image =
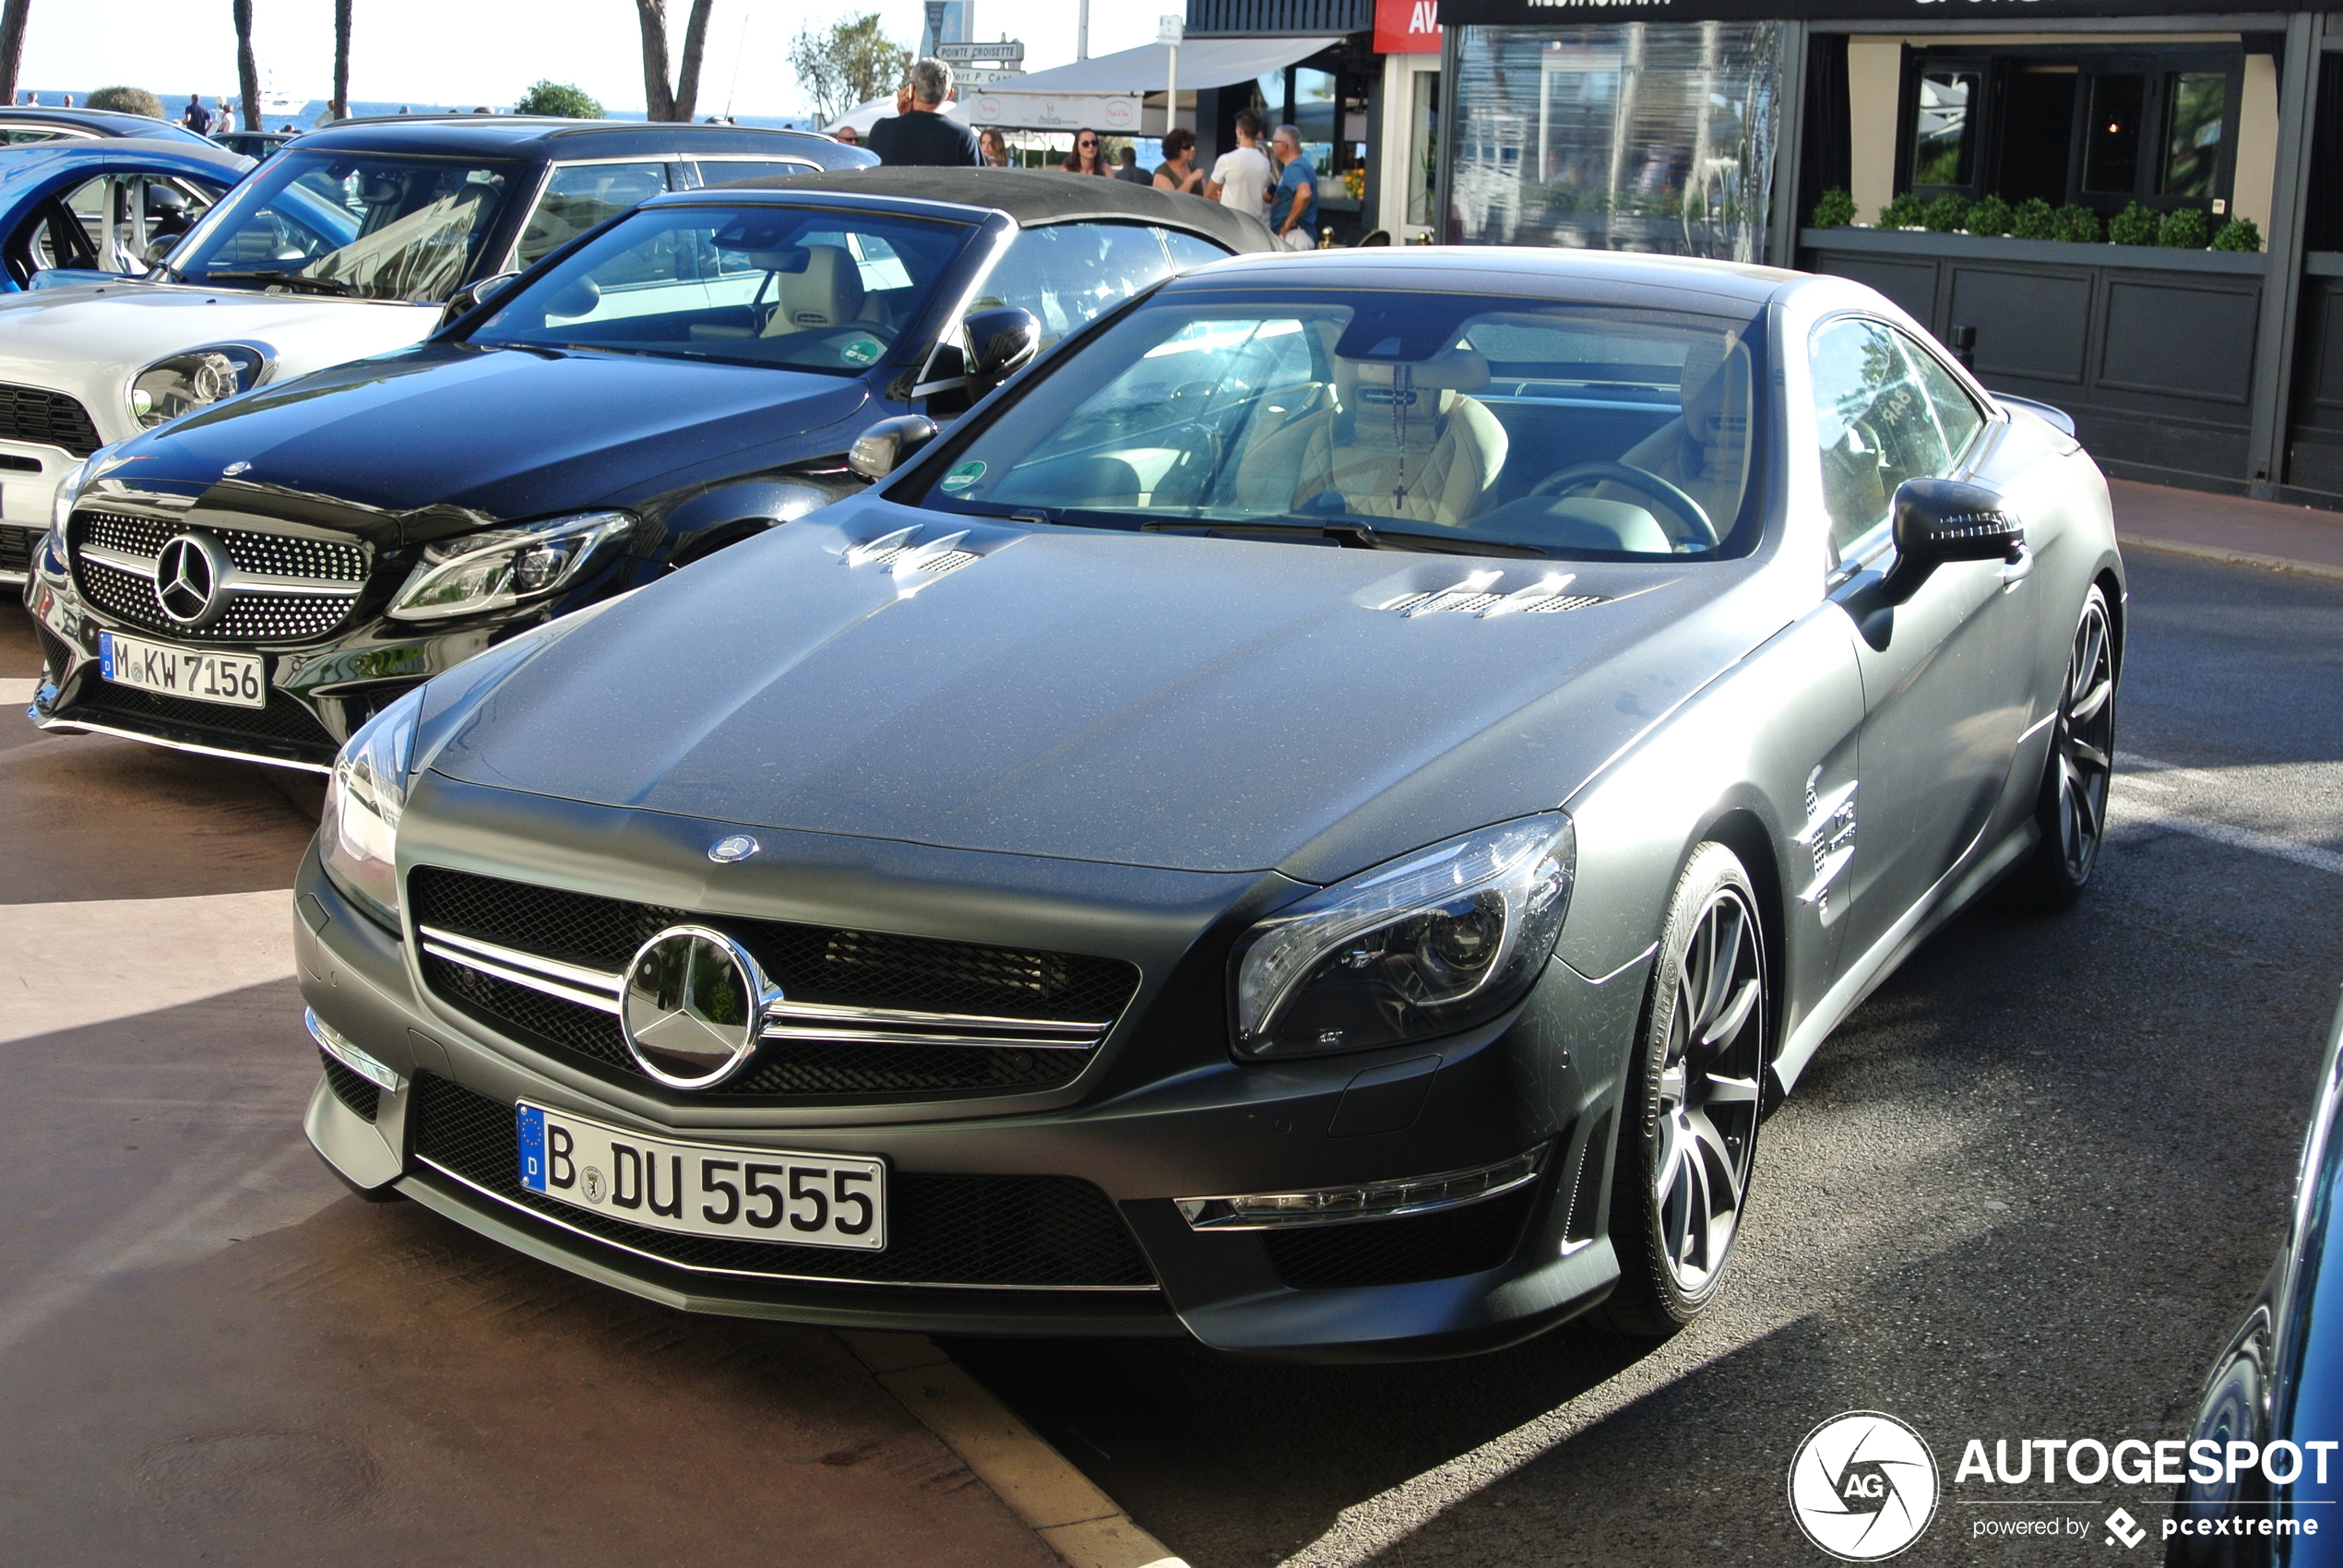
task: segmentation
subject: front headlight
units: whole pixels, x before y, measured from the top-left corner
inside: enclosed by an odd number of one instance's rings
[[[321,856],[326,872],[338,887],[376,918],[396,930],[399,924],[399,898],[395,862],[397,834],[410,779],[419,716],[423,704],[423,688],[419,687],[395,700],[352,735],[339,754],[329,778],[321,829]]]
[[[1470,833],[1328,887],[1254,928],[1240,944],[1234,962],[1232,1003],[1239,1050],[1255,1057],[1353,1051],[1447,1034],[1484,1021],[1516,1003],[1543,968],[1566,912],[1575,868],[1575,831],[1568,816],[1552,812]]]
[[[251,390],[263,378],[268,357],[258,348],[238,344],[222,344],[192,350],[153,363],[133,379],[127,396],[130,415],[141,428],[151,428],[179,415]]]
[[[53,499],[52,526],[61,539],[64,535],[81,486],[89,470],[90,460],[85,458],[75,463],[64,471],[57,483]]]
[[[482,612],[553,594],[577,580],[608,546],[631,535],[636,519],[624,512],[602,512],[563,517],[520,527],[491,530],[425,546],[422,560],[389,605],[387,615],[407,620],[433,620]]]

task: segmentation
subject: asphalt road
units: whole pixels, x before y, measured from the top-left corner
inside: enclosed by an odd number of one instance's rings
[[[2079,910],[2049,921],[1980,909],[1938,937],[1837,1035],[1766,1130],[1736,1281],[1699,1327],[1657,1348],[1567,1328],[1501,1356],[1402,1369],[1313,1369],[1231,1363],[1173,1343],[952,1342],[951,1350],[1193,1564],[1817,1563],[1783,1503],[1790,1451],[1814,1423],[1850,1408],[1894,1412],[1933,1443],[1948,1487],[1936,1526],[1901,1562],[2151,1560],[2102,1546],[2096,1521],[2119,1503],[2153,1525],[2161,1488],[2018,1489],[2093,1527],[2087,1540],[1972,1541],[1980,1490],[1950,1484],[1968,1438],[2170,1436],[2276,1245],[2309,1084],[2343,965],[2343,586],[2136,554],[2120,739],[2127,766],[2101,880]],[[1040,1562],[1036,1541],[818,1332],[678,1318],[504,1253],[408,1205],[371,1207],[343,1195],[307,1155],[296,1125],[315,1061],[297,1023],[282,895],[317,806],[315,787],[279,774],[98,739],[43,737],[0,714],[0,1561],[39,1562]],[[0,607],[0,683],[31,671],[23,617]]]
[[[1309,1565],[1823,1563],[1791,1523],[1784,1493],[1791,1453],[1814,1425],[1849,1408],[1891,1412],[1928,1438],[1946,1483],[1938,1518],[1899,1563],[2161,1560],[2158,1541],[2111,1550],[2101,1521],[2119,1505],[2155,1529],[2167,1487],[1954,1485],[1968,1439],[2171,1437],[2184,1431],[2201,1377],[2266,1270],[2278,1241],[2311,1085],[2343,968],[2343,585],[2135,552],[2118,741],[2123,759],[2106,859],[2085,903],[2052,920],[1981,908],[1936,936],[1830,1040],[1764,1133],[1737,1277],[1696,1328],[1656,1348],[1568,1327],[1498,1356],[1398,1369],[1322,1369],[1236,1364],[1180,1345],[952,1342],[951,1349],[1157,1535],[1200,1568]],[[2075,1520],[2060,1538],[1978,1536],[1980,1520]]]

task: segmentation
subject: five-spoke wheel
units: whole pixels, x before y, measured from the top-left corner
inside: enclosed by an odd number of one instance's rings
[[[2041,840],[2023,880],[2035,903],[2055,910],[2072,905],[2090,877],[2103,839],[2113,755],[2117,666],[2111,620],[2104,592],[2095,585],[2088,590],[2073,640],[2037,810]]]

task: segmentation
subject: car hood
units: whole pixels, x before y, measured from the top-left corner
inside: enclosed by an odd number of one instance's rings
[[[82,393],[106,384],[118,387],[155,361],[192,349],[224,342],[252,343],[271,352],[279,377],[408,346],[422,340],[440,324],[441,307],[155,284],[137,280],[34,291],[0,297],[0,381]],[[103,415],[120,422],[128,417],[106,406]]]
[[[216,503],[410,540],[494,520],[524,518],[602,505],[658,476],[780,442],[846,420],[869,400],[862,381],[775,369],[599,354],[577,355],[432,343],[405,353],[340,366],[184,418],[125,451],[141,459],[137,482],[155,488],[210,484],[232,464],[249,465],[210,497]]]
[[[616,604],[492,689],[430,765],[470,783],[722,822],[1190,871],[1271,870],[1321,883],[1451,834],[1564,802],[1608,757],[1781,625],[1781,594],[1755,562],[1584,565],[1004,524],[918,512],[864,495],[743,544]],[[1406,600],[1476,578],[1473,591],[1509,594],[1564,573],[1601,603],[1555,613],[1403,612]],[[909,526],[925,553],[888,555],[888,536]]]

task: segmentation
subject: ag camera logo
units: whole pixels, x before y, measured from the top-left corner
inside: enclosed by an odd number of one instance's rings
[[[1802,1443],[1790,1467],[1789,1496],[1792,1515],[1807,1538],[1823,1551],[1840,1561],[1864,1562],[1892,1558],[1918,1539],[1931,1522],[1938,1502],[1941,1480],[1932,1451],[1913,1428],[1891,1416],[1873,1411],[1849,1411],[1819,1424]]]

